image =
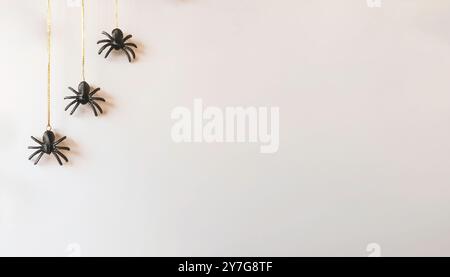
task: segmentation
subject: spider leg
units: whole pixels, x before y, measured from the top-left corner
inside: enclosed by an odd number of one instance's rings
[[[41,150],[43,149],[40,149],[38,150],[32,154],[29,158],[29,160],[30,160],[38,154],[44,151]]]
[[[73,100],[70,104],[66,106],[65,111],[67,111],[71,106],[77,102],[79,101],[77,100]]]
[[[35,165],[37,165],[44,154],[44,152],[41,152],[34,164]]]
[[[97,42],[97,44],[106,43],[108,43],[112,41],[108,39],[103,39],[105,40],[101,40]]]
[[[80,104],[80,102],[78,102],[74,107],[70,114],[71,115],[73,115],[76,110],[79,106]]]
[[[88,102],[93,110],[96,117],[98,116],[98,115],[97,111],[92,103],[93,102]]]
[[[123,42],[125,42],[129,39],[132,38],[132,35],[127,35],[123,40]]]
[[[103,45],[98,52],[99,56],[107,47],[111,46],[112,48],[112,44],[110,43],[106,43],[108,44]]]
[[[70,151],[70,148],[68,147],[64,147],[56,146],[55,148],[59,150],[63,150]]]
[[[134,60],[136,57],[134,50],[127,46],[123,47],[130,52],[131,52],[131,53],[133,57]]]
[[[123,45],[127,46],[131,46],[137,48],[138,48],[136,44],[132,43],[126,43]]]
[[[69,162],[68,158],[61,152],[58,150],[55,151],[56,153],[57,154],[63,158],[66,162]]]
[[[103,113],[103,111],[99,104],[94,101],[96,100],[91,100],[90,102],[99,110],[102,115]]]
[[[109,38],[109,39],[114,41],[114,39],[111,35],[104,31],[101,33],[103,34]]]
[[[131,56],[130,55],[126,49],[124,48],[122,49],[126,54],[130,63],[132,62]]]
[[[111,45],[111,47],[106,54],[105,57],[106,59],[108,57],[112,50],[114,50],[114,49]]]
[[[54,152],[51,153],[55,156],[55,157],[60,165],[61,167],[63,164],[61,160],[58,155]]]
[[[76,99],[79,97],[77,96],[69,96],[64,98],[65,100],[70,99]]]
[[[79,92],[78,92],[74,89],[72,87],[68,87],[71,91],[77,95],[79,95]]]
[[[89,99],[99,101],[105,102],[107,101],[103,98],[99,97],[92,97]]]
[[[42,149],[42,146],[29,146],[28,149],[36,150],[37,149]]]
[[[94,90],[90,93],[90,96],[92,96],[96,94],[100,89],[101,88],[98,88]]]
[[[68,137],[65,136],[61,138],[53,143],[54,146],[56,146],[66,139]]]
[[[44,143],[35,138],[36,137],[31,136],[32,140],[33,140],[38,143],[38,144],[43,145]]]

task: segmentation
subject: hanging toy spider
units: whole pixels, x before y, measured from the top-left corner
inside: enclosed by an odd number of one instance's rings
[[[97,108],[102,114],[103,111],[99,104],[95,101],[107,102],[104,98],[98,97],[93,97],[101,88],[96,88],[91,93],[91,89],[88,83],[83,80],[79,85],[77,91],[71,87],[68,88],[77,96],[70,96],[63,98],[66,100],[70,100],[75,99],[65,107],[66,112],[71,106],[75,104],[75,105],[70,114],[72,116],[81,103],[83,105],[89,104],[91,107],[96,117],[98,116]]]
[[[41,159],[44,154],[48,155],[53,154],[58,162],[62,166],[63,164],[61,158],[68,162],[68,158],[60,151],[63,150],[70,151],[70,148],[66,147],[58,146],[58,145],[67,138],[65,136],[57,140],[56,139],[55,134],[49,130],[44,133],[42,142],[35,138],[36,137],[31,136],[32,140],[39,144],[39,146],[29,146],[28,149],[35,149],[36,151],[29,158],[31,161],[35,156],[39,154],[39,155],[34,164],[37,165]]]
[[[117,28],[112,31],[111,35],[104,31],[101,33],[108,37],[108,39],[101,40],[97,42],[97,44],[106,43],[100,49],[98,53],[100,55],[108,47],[110,47],[105,56],[106,59],[113,49],[117,51],[122,50],[127,56],[130,63],[132,62],[132,57],[131,59],[130,52],[134,60],[136,58],[135,51],[130,47],[138,48],[136,44],[127,42],[126,41],[133,37],[132,35],[128,35],[124,38],[124,33],[119,29]]]

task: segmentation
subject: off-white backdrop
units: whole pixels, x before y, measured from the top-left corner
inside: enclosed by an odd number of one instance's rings
[[[366,245],[377,242],[384,256],[409,255],[450,255],[450,27],[450,2],[446,0],[383,0],[381,8],[369,8],[365,0],[121,0],[120,24],[139,45],[138,60],[130,65],[122,55],[105,60],[96,54],[101,31],[113,29],[113,0],[88,0],[86,13],[87,81],[102,88],[102,93],[109,101],[104,115],[96,119],[87,108],[71,117],[63,111],[68,86],[76,86],[80,80],[80,43],[79,8],[69,8],[65,0],[54,0],[53,105],[53,125],[58,133],[69,136],[70,164],[61,168],[51,158],[45,158],[37,168],[27,160],[31,135],[40,136],[45,129],[46,95],[46,5],[44,0],[0,0],[0,22],[2,33],[0,75],[0,255],[67,256],[71,246],[80,247],[82,256],[238,255],[247,256],[298,255],[367,256]],[[175,144],[171,138],[171,111],[178,106],[191,107],[195,98],[201,98],[206,106],[280,106],[280,150],[274,155],[260,154],[257,144]]]

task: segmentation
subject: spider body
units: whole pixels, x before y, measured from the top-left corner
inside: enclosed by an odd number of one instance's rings
[[[127,42],[133,36],[131,35],[124,36],[124,33],[119,29],[117,28],[112,31],[111,35],[106,32],[102,32],[108,39],[101,40],[96,43],[99,44],[105,43],[100,49],[98,53],[100,56],[105,49],[109,48],[105,56],[106,59],[113,50],[119,51],[121,50],[127,55],[129,62],[132,62],[132,56],[134,60],[136,57],[134,50],[131,47],[137,48],[137,45],[133,43]]]
[[[71,106],[75,105],[70,114],[71,116],[75,112],[80,105],[84,105],[89,104],[94,112],[95,116],[99,116],[98,115],[97,109],[100,113],[104,113],[97,101],[107,102],[104,98],[99,97],[95,97],[95,95],[101,88],[97,88],[91,91],[91,88],[87,82],[83,81],[78,85],[78,91],[69,86],[69,88],[76,96],[70,96],[63,98],[66,100],[73,100],[66,106],[65,111],[67,111]]]
[[[48,155],[53,154],[56,159],[61,166],[63,165],[61,158],[68,163],[68,158],[60,150],[70,151],[71,148],[59,146],[59,144],[67,138],[65,136],[57,140],[55,134],[51,131],[46,131],[43,136],[42,141],[39,140],[32,136],[32,140],[39,144],[39,146],[29,146],[28,149],[36,150],[29,158],[30,161],[32,159],[39,154],[39,155],[34,164],[37,165],[41,159],[44,154]]]

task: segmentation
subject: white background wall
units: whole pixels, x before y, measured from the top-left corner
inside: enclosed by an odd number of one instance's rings
[[[365,0],[121,0],[121,27],[133,35],[140,48],[137,63],[129,64],[122,55],[106,61],[96,54],[101,31],[113,29],[113,0],[87,0],[87,81],[103,89],[101,94],[109,99],[105,115],[96,119],[86,107],[72,117],[63,111],[68,86],[76,86],[80,80],[79,8],[67,8],[65,0],[54,1],[53,106],[54,127],[58,133],[69,136],[70,165],[60,168],[51,158],[45,158],[37,168],[27,160],[31,135],[40,136],[45,129],[46,95],[46,0],[1,0],[0,23],[2,30],[0,77],[2,83],[0,91],[0,255],[66,256],[66,246],[72,243],[80,245],[83,256],[238,255],[272,255],[366,256],[366,244],[374,242],[382,246],[382,255],[450,255],[450,78],[450,1],[398,0],[384,1],[381,8],[368,8]],[[281,119],[280,151],[273,155],[260,154],[257,144],[174,144],[171,138],[171,110],[178,106],[192,106],[194,98],[202,98],[206,106],[279,106]]]

